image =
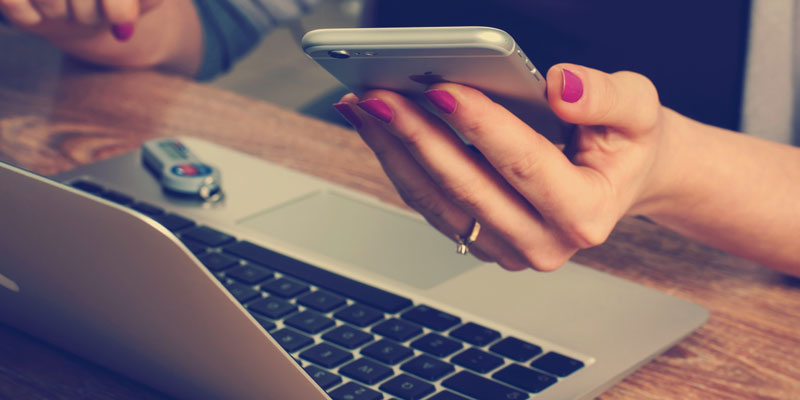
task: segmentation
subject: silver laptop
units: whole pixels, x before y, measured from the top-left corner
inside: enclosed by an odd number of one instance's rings
[[[453,243],[429,227],[420,217],[344,188],[208,142],[183,137],[182,141],[204,160],[221,169],[224,198],[215,205],[166,195],[135,151],[49,179],[0,163],[0,225],[4,233],[0,242],[0,322],[15,327],[180,399],[436,399],[591,399],[695,330],[707,319],[707,311],[694,304],[571,262],[553,273],[511,272],[455,253]]]

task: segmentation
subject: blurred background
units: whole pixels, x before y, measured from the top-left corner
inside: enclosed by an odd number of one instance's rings
[[[339,83],[319,66],[305,55],[299,45],[299,40],[306,31],[319,28],[357,27],[364,0],[323,0],[313,11],[302,18],[298,24],[279,28],[266,35],[260,44],[244,59],[238,62],[230,72],[222,75],[210,82],[211,85],[263,100],[324,119],[344,123],[333,111],[331,104],[335,103],[344,92]]]

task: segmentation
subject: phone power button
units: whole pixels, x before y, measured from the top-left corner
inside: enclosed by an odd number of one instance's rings
[[[525,58],[525,64],[527,68],[529,71],[537,81],[541,80],[539,76],[538,70],[536,68],[529,59]]]
[[[536,69],[530,60],[526,58],[525,60],[525,64],[528,69],[532,72],[535,72],[536,70]]]

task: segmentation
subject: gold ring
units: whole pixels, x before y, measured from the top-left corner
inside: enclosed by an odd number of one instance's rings
[[[469,252],[469,246],[476,241],[481,227],[480,223],[475,219],[470,234],[465,238],[460,235],[456,234],[455,238],[457,242],[457,246],[456,251],[458,254],[465,255]]]

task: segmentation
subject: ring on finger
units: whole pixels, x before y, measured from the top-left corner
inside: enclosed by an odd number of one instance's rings
[[[469,246],[475,242],[480,232],[481,224],[476,220],[474,220],[473,225],[471,231],[468,236],[464,237],[458,234],[455,235],[455,239],[457,243],[456,251],[458,254],[465,255],[469,252]]]

